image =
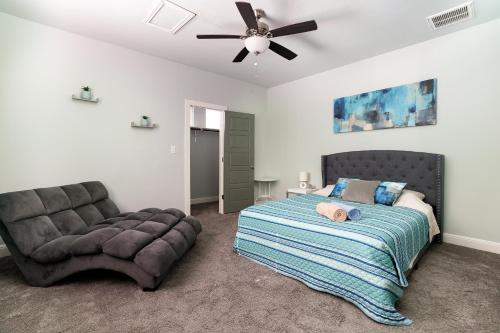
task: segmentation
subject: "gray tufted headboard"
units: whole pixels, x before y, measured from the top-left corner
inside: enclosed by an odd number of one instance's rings
[[[323,187],[329,184],[335,184],[339,177],[356,178],[367,180],[396,181],[403,181],[408,183],[406,188],[424,193],[426,197],[424,201],[432,206],[441,232],[434,240],[442,243],[443,224],[444,166],[444,155],[419,152],[388,150],[372,150],[370,151],[359,151],[345,152],[321,156],[321,162]]]

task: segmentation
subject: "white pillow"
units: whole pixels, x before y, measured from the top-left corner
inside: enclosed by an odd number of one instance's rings
[[[440,233],[439,227],[437,221],[433,212],[432,206],[426,203],[416,195],[410,192],[416,192],[414,191],[408,191],[404,197],[403,193],[394,205],[395,206],[411,208],[420,211],[426,215],[429,226],[429,241],[431,241],[434,236]]]
[[[413,196],[421,200],[424,200],[425,196],[423,193],[411,190],[405,189],[404,189],[399,197],[394,204],[395,206],[400,200],[404,200],[406,196]]]
[[[327,186],[317,191],[313,192],[315,194],[323,196],[328,197],[331,193],[332,192],[335,185],[327,185]]]

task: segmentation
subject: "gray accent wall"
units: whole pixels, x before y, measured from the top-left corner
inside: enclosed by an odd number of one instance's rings
[[[219,165],[218,161],[219,153],[219,132],[194,130],[191,130],[191,199],[214,197],[218,196],[219,192]]]

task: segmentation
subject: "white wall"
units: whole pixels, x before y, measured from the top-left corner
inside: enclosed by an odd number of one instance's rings
[[[353,150],[389,149],[423,151],[446,154],[445,205],[445,232],[499,242],[500,238],[500,224],[498,218],[500,179],[498,172],[500,161],[500,19],[485,24],[329,71],[269,89],[268,94],[267,143],[269,153],[266,158],[266,173],[279,176],[280,180],[273,193],[283,198],[286,188],[297,185],[299,170],[309,170],[312,174],[312,183],[321,186],[320,155]],[[438,78],[438,125],[415,128],[394,129],[333,135],[333,98],[341,97],[417,81],[431,78]]]
[[[219,196],[219,132],[194,130],[191,130],[191,145],[190,149],[191,161],[191,199],[207,198]]]
[[[265,147],[258,142],[264,137],[261,113],[266,109],[266,92],[265,88],[235,80],[69,33],[0,13],[0,192],[66,184],[96,179],[101,180],[108,186],[111,195],[122,210],[134,210],[146,207],[173,207],[184,208],[184,151],[184,101],[187,99],[228,106],[230,110],[256,114],[256,146]],[[91,85],[102,102],[95,104],[73,101],[70,96],[85,84]],[[142,114],[150,115],[160,127],[154,130],[132,129],[129,122],[137,121]],[[177,146],[177,154],[170,154],[170,145]],[[257,147],[256,161],[263,152]]]

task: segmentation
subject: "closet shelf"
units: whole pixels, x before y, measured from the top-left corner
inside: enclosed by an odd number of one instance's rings
[[[190,127],[191,130],[207,131],[212,132],[219,132],[219,130],[217,129],[204,128],[196,127]]]

